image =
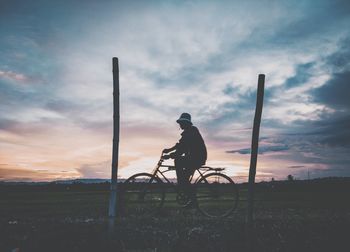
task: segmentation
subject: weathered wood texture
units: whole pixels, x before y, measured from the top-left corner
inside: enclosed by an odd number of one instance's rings
[[[109,205],[110,231],[114,226],[114,222],[117,210],[117,177],[118,169],[119,147],[120,118],[119,89],[119,71],[118,58],[114,57],[113,60],[113,137],[112,160],[112,166],[111,185],[110,200]]]
[[[256,172],[256,167],[257,163],[258,153],[259,135],[261,119],[263,104],[264,95],[265,75],[263,74],[259,74],[258,81],[258,87],[257,94],[256,107],[254,119],[251,148],[251,154],[249,174],[248,199],[248,206],[246,219],[247,231],[247,238],[248,246],[250,251],[255,250],[253,245],[254,241],[253,226],[254,216],[253,217],[254,211],[254,188]]]

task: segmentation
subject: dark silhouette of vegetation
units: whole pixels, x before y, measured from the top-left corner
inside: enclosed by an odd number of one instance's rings
[[[294,181],[294,177],[292,175],[288,175],[287,178],[288,181]]]
[[[110,183],[92,184],[75,183],[70,185],[53,183],[45,184],[16,184],[0,183],[0,251],[11,251],[17,247],[22,251],[100,251],[105,250],[114,251],[172,251],[244,251],[245,242],[244,229],[248,183],[238,184],[240,192],[240,201],[236,214],[231,217],[220,220],[203,217],[194,210],[187,210],[173,204],[170,199],[164,203],[164,211],[160,212],[158,217],[144,217],[133,215],[115,220],[118,228],[112,238],[108,241],[106,216],[108,212],[109,188]],[[339,251],[348,245],[348,234],[350,203],[347,199],[350,197],[350,178],[323,178],[310,180],[297,180],[292,183],[285,181],[263,182],[255,184],[256,244],[260,251]]]

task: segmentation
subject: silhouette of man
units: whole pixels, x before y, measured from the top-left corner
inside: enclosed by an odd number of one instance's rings
[[[179,125],[182,130],[181,137],[179,141],[173,147],[163,150],[164,153],[170,153],[169,155],[165,155],[164,158],[170,158],[174,159],[177,177],[179,186],[192,197],[190,187],[190,183],[189,179],[196,169],[200,167],[205,164],[207,157],[207,152],[205,144],[203,139],[197,127],[193,126],[191,119],[191,115],[187,113],[182,113],[179,119],[176,121]]]

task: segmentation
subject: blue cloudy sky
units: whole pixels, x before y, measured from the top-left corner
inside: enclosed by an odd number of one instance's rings
[[[258,74],[266,74],[265,102],[261,127],[257,180],[284,179],[289,173],[298,178],[306,178],[308,170],[312,177],[349,176],[350,124],[350,59],[350,5],[348,1],[325,0],[311,1],[91,1],[14,1],[0,0],[0,180],[46,180],[72,178],[110,178],[112,133],[112,57],[118,57],[120,66],[121,106],[120,177],[126,177],[138,171],[151,171],[162,149],[174,145],[181,133],[175,121],[182,112],[189,112],[205,139],[209,153],[208,164],[227,167],[228,174],[241,181],[246,180],[249,164],[250,144]]]

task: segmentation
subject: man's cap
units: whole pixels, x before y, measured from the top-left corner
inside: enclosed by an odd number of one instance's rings
[[[188,123],[192,124],[191,119],[191,115],[188,113],[182,113],[180,117],[176,122],[178,123],[183,122],[190,122]]]

